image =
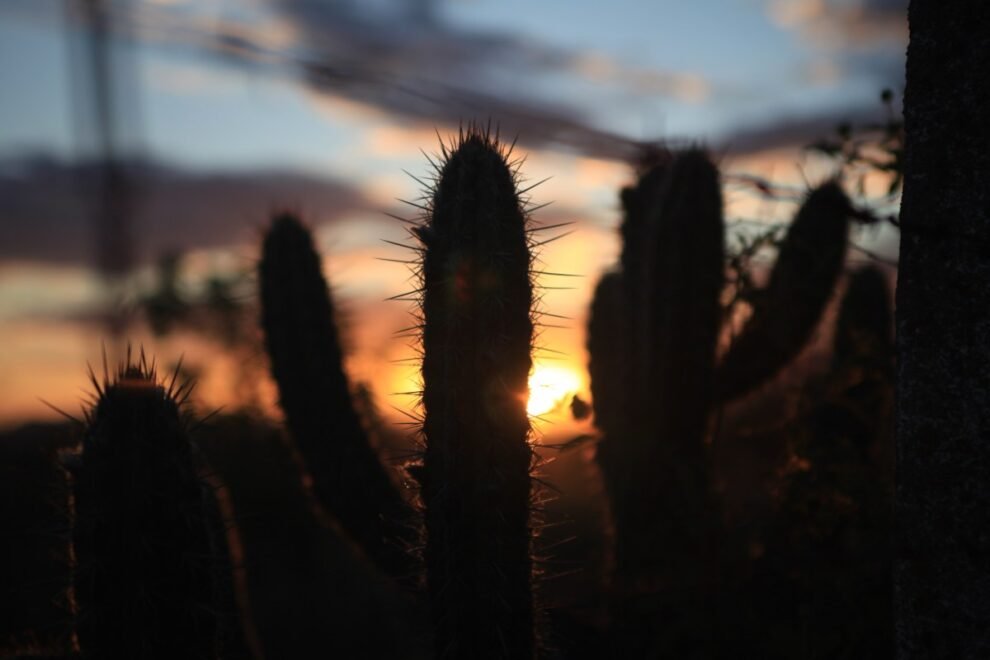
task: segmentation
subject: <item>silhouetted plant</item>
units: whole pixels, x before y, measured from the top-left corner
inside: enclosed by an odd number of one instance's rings
[[[158,262],[156,271],[157,279],[156,287],[152,293],[142,299],[141,303],[152,330],[157,335],[163,335],[169,332],[174,324],[182,320],[189,313],[189,305],[182,295],[179,285],[179,272],[182,260],[180,254],[172,252],[162,255]]]
[[[607,434],[619,432],[624,424],[626,412],[625,389],[615,386],[626,381],[625,351],[621,349],[624,341],[628,341],[626,292],[622,272],[611,272],[602,276],[597,285],[593,296],[589,319],[588,342],[590,386],[594,405],[595,424]]]
[[[716,368],[716,401],[724,403],[744,394],[765,383],[796,357],[807,342],[820,319],[837,281],[845,256],[850,218],[857,214],[836,181],[829,181],[810,192],[779,246],[777,259],[766,286],[748,293],[752,313]],[[642,315],[647,308],[642,296],[658,267],[649,265],[655,257],[642,255],[650,213],[656,217],[660,210],[659,201],[649,202],[662,198],[670,182],[671,158],[683,157],[676,155],[668,158],[650,157],[647,168],[634,186],[623,189],[621,196],[624,212],[621,270],[603,276],[612,279],[621,278],[623,284],[627,339],[622,348],[627,355],[624,363],[646,365],[646,354],[652,349],[641,344],[648,335]],[[627,365],[623,382],[596,383],[592,372],[592,389],[623,394],[610,396],[615,402],[628,401],[643,380],[643,374],[630,373]],[[595,401],[596,419],[625,416],[624,411],[612,410],[609,400]],[[597,357],[595,347],[598,329],[589,326],[589,348],[593,361],[618,358]],[[593,301],[591,324],[600,324],[606,301]],[[607,292],[600,287],[599,292],[613,300],[617,284],[609,283]],[[724,265],[712,266],[713,277],[722,281]],[[671,291],[682,288],[673,283],[679,275],[668,273]],[[649,377],[656,373],[654,364],[645,367]],[[675,260],[689,249],[673,252]],[[608,310],[615,309],[616,302],[608,302]],[[718,304],[717,296],[705,309]]]
[[[371,444],[361,420],[354,407],[342,363],[343,357],[330,294],[309,231],[290,213],[277,214],[264,239],[262,259],[259,266],[262,319],[266,345],[286,422],[312,478],[312,489],[319,503],[338,520],[342,527],[384,571],[411,587],[420,573],[408,547],[415,542],[411,508],[402,497]]]
[[[795,357],[806,344],[817,325],[830,298],[844,264],[852,207],[837,181],[829,181],[809,193],[778,249],[778,255],[766,286],[752,294],[752,315],[732,344],[719,366],[717,375],[719,396],[723,401],[735,398],[766,382]]]
[[[624,340],[637,351],[628,358],[633,386],[623,393],[630,406],[623,417],[621,433],[605,436],[599,446],[598,456],[612,504],[616,530],[616,570],[640,575],[650,567],[670,566],[671,534],[677,535],[679,544],[695,545],[685,538],[700,527],[695,505],[708,498],[709,487],[703,440],[712,393],[712,380],[721,312],[717,299],[722,288],[723,236],[720,184],[716,168],[701,151],[689,151],[676,155],[662,182],[654,183],[644,207],[649,219],[639,249],[642,273],[626,277],[628,303],[639,311],[632,333]],[[614,352],[623,340],[617,337],[608,350]],[[594,314],[592,323],[599,323],[599,314]]]
[[[716,495],[707,440],[714,407],[764,384],[801,351],[821,317],[844,261],[851,206],[836,182],[829,182],[810,193],[779,247],[777,260],[766,285],[747,298],[753,312],[721,362],[716,361],[716,348],[725,315],[721,300],[725,279],[724,226],[719,171],[699,149],[672,153],[654,152],[644,161],[644,170],[636,184],[621,191],[623,209],[621,270],[604,275],[592,304],[588,341],[596,423],[603,432],[596,455],[610,499],[614,528],[614,582],[616,637],[625,657],[645,657],[667,652],[704,657],[716,651],[707,641],[717,620],[702,612],[716,601],[723,563],[733,560]]]
[[[892,595],[890,546],[892,485],[890,445],[892,438],[893,385],[892,306],[885,274],[870,265],[853,273],[842,299],[834,337],[832,366],[823,383],[808,391],[809,410],[791,425],[789,436],[790,459],[779,485],[779,511],[767,534],[767,549],[754,590],[794,600],[776,617],[781,604],[770,599],[765,615],[790,621],[793,638],[782,647],[813,638],[818,653],[830,657],[888,657],[892,649],[891,599]]]
[[[892,303],[887,275],[877,266],[865,266],[856,271],[850,280],[840,306],[834,342],[833,359],[834,370],[844,367],[863,367],[869,373],[890,378],[893,368],[893,334]]]
[[[623,246],[623,273],[609,273],[600,284],[593,307],[589,338],[593,393],[608,392],[600,407],[596,396],[596,418],[606,431],[598,446],[597,458],[610,500],[614,528],[613,635],[619,657],[651,657],[676,650],[687,639],[704,640],[704,633],[689,629],[699,621],[697,606],[706,599],[705,583],[716,561],[706,560],[716,548],[718,516],[704,439],[712,397],[716,346],[722,313],[718,302],[723,283],[724,245],[720,183],[717,169],[702,150],[688,150],[652,166],[633,189],[624,190],[622,199],[626,214],[622,235],[638,239]]]
[[[255,635],[249,638],[259,652],[251,655],[256,658],[353,658],[409,660],[429,657],[427,618],[416,600],[406,597],[389,577],[377,568],[330,516],[323,515],[312,505],[313,497],[301,481],[291,445],[286,442],[284,428],[264,418],[235,414],[216,416],[204,424],[198,434],[203,454],[224,484],[231,521],[236,525],[242,584],[249,596],[245,604]],[[229,654],[234,660],[246,656]]]
[[[438,658],[533,658],[535,645],[531,550],[529,421],[525,410],[533,328],[530,311],[533,303],[526,212],[516,190],[516,173],[507,161],[508,152],[490,132],[471,126],[449,148],[445,146],[424,223],[414,231],[422,243],[423,392],[425,453],[420,472],[427,538],[425,557]]]
[[[886,193],[888,198],[897,198],[903,186],[904,144],[904,125],[900,113],[894,106],[894,92],[887,88],[880,93],[880,101],[885,107],[886,118],[882,121],[856,125],[845,121],[838,125],[834,137],[814,141],[806,148],[834,159],[854,180],[860,196],[866,193],[866,176],[870,171],[889,174]],[[889,218],[896,223],[896,215]]]
[[[159,383],[154,369],[142,358],[135,364],[129,358],[112,380],[107,374],[102,384],[93,379],[97,400],[87,413],[81,453],[66,460],[73,479],[74,521],[72,536],[75,558],[74,595],[77,611],[77,634],[80,651],[85,658],[213,658],[217,656],[217,632],[214,552],[204,501],[204,489],[194,467],[192,449],[180,409],[189,387]]]

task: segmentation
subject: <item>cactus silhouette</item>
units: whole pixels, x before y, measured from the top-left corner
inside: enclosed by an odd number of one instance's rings
[[[423,392],[425,453],[420,472],[427,538],[425,558],[438,658],[533,658],[535,645],[530,536],[530,472],[529,421],[525,410],[533,325],[531,318],[532,292],[526,214],[517,192],[514,172],[507,162],[507,151],[490,132],[471,126],[449,150],[445,145],[425,223],[415,231],[422,243]]]
[[[760,291],[752,302],[753,314],[726,354],[718,369],[719,394],[722,400],[730,400],[767,381],[796,356],[805,345],[819,321],[835,286],[844,263],[850,216],[853,208],[837,181],[829,181],[810,192],[788,230],[766,287]]]
[[[214,554],[204,503],[204,489],[194,468],[192,450],[179,407],[188,389],[159,383],[153,367],[149,367],[143,357],[135,364],[129,358],[113,380],[95,381],[97,400],[87,414],[81,453],[70,460],[75,508],[72,536],[75,558],[74,597],[77,608],[77,638],[83,658],[213,658],[217,656],[217,623],[215,615]]]
[[[719,172],[702,150],[687,150],[650,166],[636,186],[623,191],[624,236],[638,235],[637,242],[623,246],[623,273],[609,273],[600,283],[592,309],[589,336],[596,421],[605,432],[596,454],[610,502],[614,537],[613,610],[613,644],[620,657],[653,657],[673,650],[688,637],[706,638],[704,631],[684,628],[704,619],[697,614],[704,597],[705,571],[711,571],[719,514],[713,494],[705,437],[713,390],[716,348],[721,318],[719,297],[723,284],[724,243]],[[658,640],[657,620],[664,620],[666,641]],[[697,643],[695,651],[704,655],[706,647]],[[599,406],[600,391],[608,392]]]
[[[723,403],[743,395],[769,380],[797,355],[805,345],[819,321],[838,279],[844,259],[852,206],[836,181],[830,181],[810,192],[791,225],[781,246],[767,285],[754,295],[752,314],[715,370],[715,399]],[[656,211],[656,203],[648,200],[660,196],[670,168],[669,160],[661,160],[642,175],[636,185],[624,189],[621,196],[625,215],[621,231],[624,241],[621,272],[631,344],[627,343],[628,363],[647,364],[641,359],[649,349],[640,345],[646,331],[640,316],[643,312],[643,287],[648,285],[656,266],[650,266],[651,258],[642,254],[648,216]],[[642,375],[626,373],[627,383],[601,384],[598,389],[625,393],[611,398],[616,402],[629,400],[634,382],[642,380]],[[595,404],[596,418],[622,413],[608,410],[611,402],[603,400]],[[592,344],[593,330],[589,325],[589,349],[596,360]],[[592,324],[598,317],[594,301],[592,308]],[[615,278],[617,274],[611,273],[603,277]],[[592,372],[592,388],[596,387]]]
[[[407,548],[416,540],[411,522],[412,511],[395,486],[372,446],[353,404],[342,362],[343,358],[331,299],[309,231],[291,214],[276,215],[264,239],[262,259],[259,266],[262,321],[271,367],[288,427],[311,475],[313,495],[378,566],[407,586],[414,586],[419,572],[414,558]]]
[[[602,276],[597,285],[593,297],[588,330],[588,343],[590,383],[595,413],[595,424],[607,434],[620,432],[625,420],[624,390],[615,386],[626,381],[626,352],[620,349],[627,339],[627,309],[622,272],[611,272]]]
[[[656,150],[644,159],[638,181],[620,193],[623,208],[621,269],[604,274],[597,287],[588,328],[589,368],[596,424],[603,432],[596,455],[613,513],[615,632],[624,656],[643,657],[672,652],[705,657],[717,651],[702,644],[684,646],[689,639],[711,639],[718,621],[702,612],[716,601],[720,567],[733,554],[722,527],[721,504],[715,494],[707,438],[713,408],[769,380],[802,349],[818,322],[838,278],[844,258],[851,206],[836,182],[828,182],[810,193],[787,232],[768,282],[752,299],[753,313],[721,362],[715,358],[724,315],[720,300],[724,284],[724,224],[718,171],[702,150],[690,149],[673,153]],[[663,641],[657,636],[656,621],[666,621]]]
[[[604,437],[597,451],[615,517],[617,571],[639,573],[648,567],[670,564],[664,553],[673,548],[669,538],[674,528],[681,542],[686,542],[685,535],[699,529],[697,513],[684,505],[707,500],[708,480],[703,439],[711,399],[716,345],[721,314],[718,299],[722,287],[723,229],[718,171],[703,152],[691,150],[677,155],[662,179],[649,172],[639,188],[647,219],[636,260],[641,266],[641,275],[625,276],[628,302],[639,311],[629,322],[635,326],[628,340],[635,352],[624,360],[632,385],[614,392],[632,403],[621,416],[620,432]],[[597,305],[592,312],[592,325],[600,323]],[[613,341],[610,351],[623,343]]]
[[[844,365],[855,364],[878,370],[889,375],[893,367],[891,296],[886,276],[880,269],[874,266],[866,266],[856,271],[850,280],[840,306],[834,342],[833,363],[836,367]]]
[[[892,647],[890,534],[891,530],[892,462],[893,360],[891,298],[885,273],[869,265],[856,271],[849,280],[836,323],[831,370],[809,399],[814,404],[791,426],[788,444],[793,457],[789,464],[803,467],[786,471],[781,481],[779,511],[767,534],[767,552],[756,588],[758,592],[789,593],[800,605],[782,616],[805,638],[815,639],[821,652],[831,657],[889,657]],[[852,611],[835,603],[856,603]]]

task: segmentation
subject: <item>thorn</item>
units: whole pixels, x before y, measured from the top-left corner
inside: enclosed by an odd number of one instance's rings
[[[422,186],[428,189],[433,187],[426,183],[418,177],[414,175],[407,170],[403,168],[401,171],[403,172]]]
[[[534,189],[540,185],[552,179],[554,175],[551,175],[537,182],[532,184],[525,188],[517,190],[517,194],[521,195],[526,193]]]
[[[39,397],[38,399],[41,403],[67,419],[68,420],[81,426],[83,425],[83,422],[79,419],[54,405],[47,401]]]
[[[414,251],[421,251],[421,248],[414,246],[404,244],[394,241],[387,239],[379,239],[384,242],[395,246]]]
[[[576,277],[581,278],[585,276],[581,274],[566,273],[562,273],[539,270],[532,270],[531,272],[535,274],[542,275],[560,277]]]
[[[536,227],[529,228],[525,231],[528,233],[534,233],[542,231],[545,231],[562,227],[577,224],[573,221],[569,221],[567,222],[563,222],[550,225],[547,225]]]
[[[541,241],[533,243],[531,247],[539,247],[551,243],[560,239],[569,236],[575,232],[572,230],[548,239]]]
[[[392,218],[408,224],[414,224],[412,225],[418,224],[414,220],[408,219],[393,213],[386,211],[380,211],[385,215]]]
[[[533,206],[526,208],[526,213],[530,214],[534,213],[547,207],[554,203],[554,200],[552,200],[535,206]]]
[[[425,212],[429,212],[431,210],[427,206],[421,205],[409,200],[397,199],[396,201],[412,206],[421,210]]]

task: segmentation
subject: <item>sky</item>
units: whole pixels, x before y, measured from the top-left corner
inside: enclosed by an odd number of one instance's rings
[[[382,408],[409,406],[388,393],[405,390],[413,374],[391,365],[409,350],[390,334],[409,323],[405,306],[383,300],[401,292],[406,273],[375,258],[396,256],[382,239],[402,240],[401,224],[383,214],[418,196],[429,153],[462,122],[493,121],[527,158],[521,174],[531,182],[551,178],[531,193],[534,204],[554,203],[533,216],[536,223],[574,222],[574,232],[542,250],[547,269],[581,274],[573,291],[547,291],[545,308],[572,319],[570,328],[551,331],[540,339],[565,359],[541,362],[543,380],[568,381],[567,389],[587,393],[583,325],[593,283],[617,256],[617,190],[631,179],[628,159],[641,141],[661,139],[710,145],[725,174],[757,174],[795,189],[830,172],[800,148],[844,120],[881,120],[880,89],[901,90],[906,36],[905,2],[896,0],[747,0],[570,2],[543,0],[148,0],[110,3],[115,31],[116,146],[141,181],[132,219],[135,241],[135,288],[148,281],[148,265],[168,249],[190,254],[189,285],[210,270],[251,267],[267,215],[277,206],[297,207],[314,227],[334,291],[349,311],[351,375],[370,384]],[[85,387],[85,362],[97,360],[106,331],[91,320],[105,293],[96,270],[91,201],[85,186],[96,152],[81,19],[70,0],[5,0],[0,5],[0,209],[0,344],[0,427],[51,413],[38,399],[71,409]],[[200,394],[208,406],[230,401],[234,367],[193,336],[156,340],[138,326],[132,336],[169,361],[182,351],[208,364]],[[793,212],[793,204],[761,202],[727,184],[728,217],[781,220]],[[887,234],[859,237],[866,244],[897,252]]]

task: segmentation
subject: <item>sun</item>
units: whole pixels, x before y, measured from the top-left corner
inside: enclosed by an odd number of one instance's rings
[[[573,371],[565,367],[553,366],[548,366],[537,364],[529,378],[529,397],[527,405],[527,411],[529,415],[534,416],[542,415],[552,411],[566,404],[575,393],[579,390],[581,385],[579,376]]]

